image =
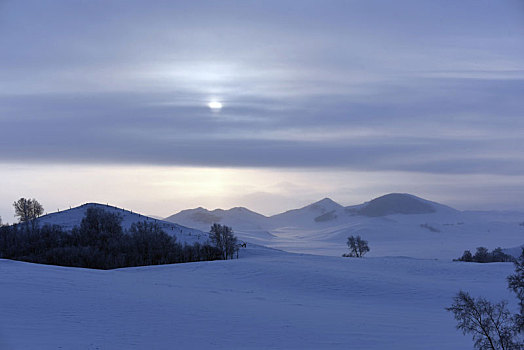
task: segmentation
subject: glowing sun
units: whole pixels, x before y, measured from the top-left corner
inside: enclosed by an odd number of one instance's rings
[[[212,101],[208,103],[208,107],[212,110],[216,110],[215,111],[222,109],[223,106],[221,102],[216,101]]]

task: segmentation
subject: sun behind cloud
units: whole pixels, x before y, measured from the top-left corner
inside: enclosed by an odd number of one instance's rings
[[[212,110],[214,111],[218,111],[222,109],[223,106],[221,102],[216,101],[212,101],[208,103],[208,107]]]

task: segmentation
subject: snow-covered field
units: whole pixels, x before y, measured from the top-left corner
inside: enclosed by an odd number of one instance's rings
[[[371,250],[368,256],[378,257],[385,256],[405,256],[419,258],[444,259],[451,259],[460,257],[465,250],[471,250],[474,254],[476,247],[485,246],[491,250],[500,247],[507,248],[519,246],[524,243],[524,226],[519,225],[517,221],[512,222],[492,221],[485,217],[460,214],[459,218],[451,218],[436,214],[400,215],[391,215],[386,217],[376,218],[357,217],[351,221],[332,226],[308,225],[282,227],[268,231],[272,235],[267,239],[254,241],[267,246],[292,252],[339,256],[347,251],[347,237],[354,235],[360,235],[369,242]],[[237,230],[239,237],[249,241],[251,236],[259,237],[255,231],[247,231]]]
[[[155,220],[170,234],[187,243],[208,240],[205,231],[213,221],[231,225],[241,240],[249,242],[238,260],[180,264],[104,271],[39,265],[0,259],[0,349],[348,349],[472,349],[472,339],[455,330],[455,320],[444,308],[451,305],[453,296],[461,289],[497,301],[506,298],[516,310],[516,299],[506,288],[505,277],[514,271],[511,263],[480,264],[452,262],[450,258],[459,257],[466,248],[472,250],[482,245],[492,249],[499,246],[518,252],[524,238],[524,213],[484,212],[463,212],[409,195],[397,194],[355,206],[344,207],[328,199],[271,217],[266,217],[243,208],[210,211],[200,208],[184,211],[162,221],[118,208],[97,204],[90,204],[41,217],[38,222],[62,225],[67,230],[79,224],[88,207],[97,207],[116,212],[122,216],[124,229],[136,221]],[[368,241],[372,251],[363,259],[339,257],[346,249],[347,236],[358,234]]]
[[[103,271],[39,265],[0,259],[0,349],[316,349],[472,349],[471,340],[455,330],[453,316],[444,310],[459,288],[494,299],[508,299],[515,309],[514,297],[506,290],[505,277],[514,270],[510,263],[478,264],[404,258],[368,258],[360,259],[294,254],[249,245],[239,260],[182,264]]]

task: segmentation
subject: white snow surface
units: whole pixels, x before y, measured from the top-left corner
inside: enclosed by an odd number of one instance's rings
[[[456,331],[454,318],[444,308],[451,304],[453,296],[461,289],[495,300],[508,299],[513,310],[517,308],[515,299],[506,288],[505,277],[514,270],[511,263],[480,264],[406,258],[369,258],[357,259],[289,253],[248,245],[238,260],[219,261],[120,269],[108,271],[40,265],[0,259],[0,311],[0,348],[17,350],[28,349],[359,349],[447,349],[472,349],[471,339]]]

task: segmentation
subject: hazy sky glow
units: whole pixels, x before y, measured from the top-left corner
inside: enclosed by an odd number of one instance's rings
[[[202,205],[207,207],[244,205],[267,214],[329,196],[343,204],[353,204],[390,191],[410,192],[466,209],[524,209],[524,4],[520,1],[190,1],[5,1],[0,1],[0,216],[12,222],[11,203],[20,196],[36,197],[49,209],[92,201],[111,202],[153,214],[168,215],[180,209]],[[223,109],[209,109],[209,102],[222,102]]]

